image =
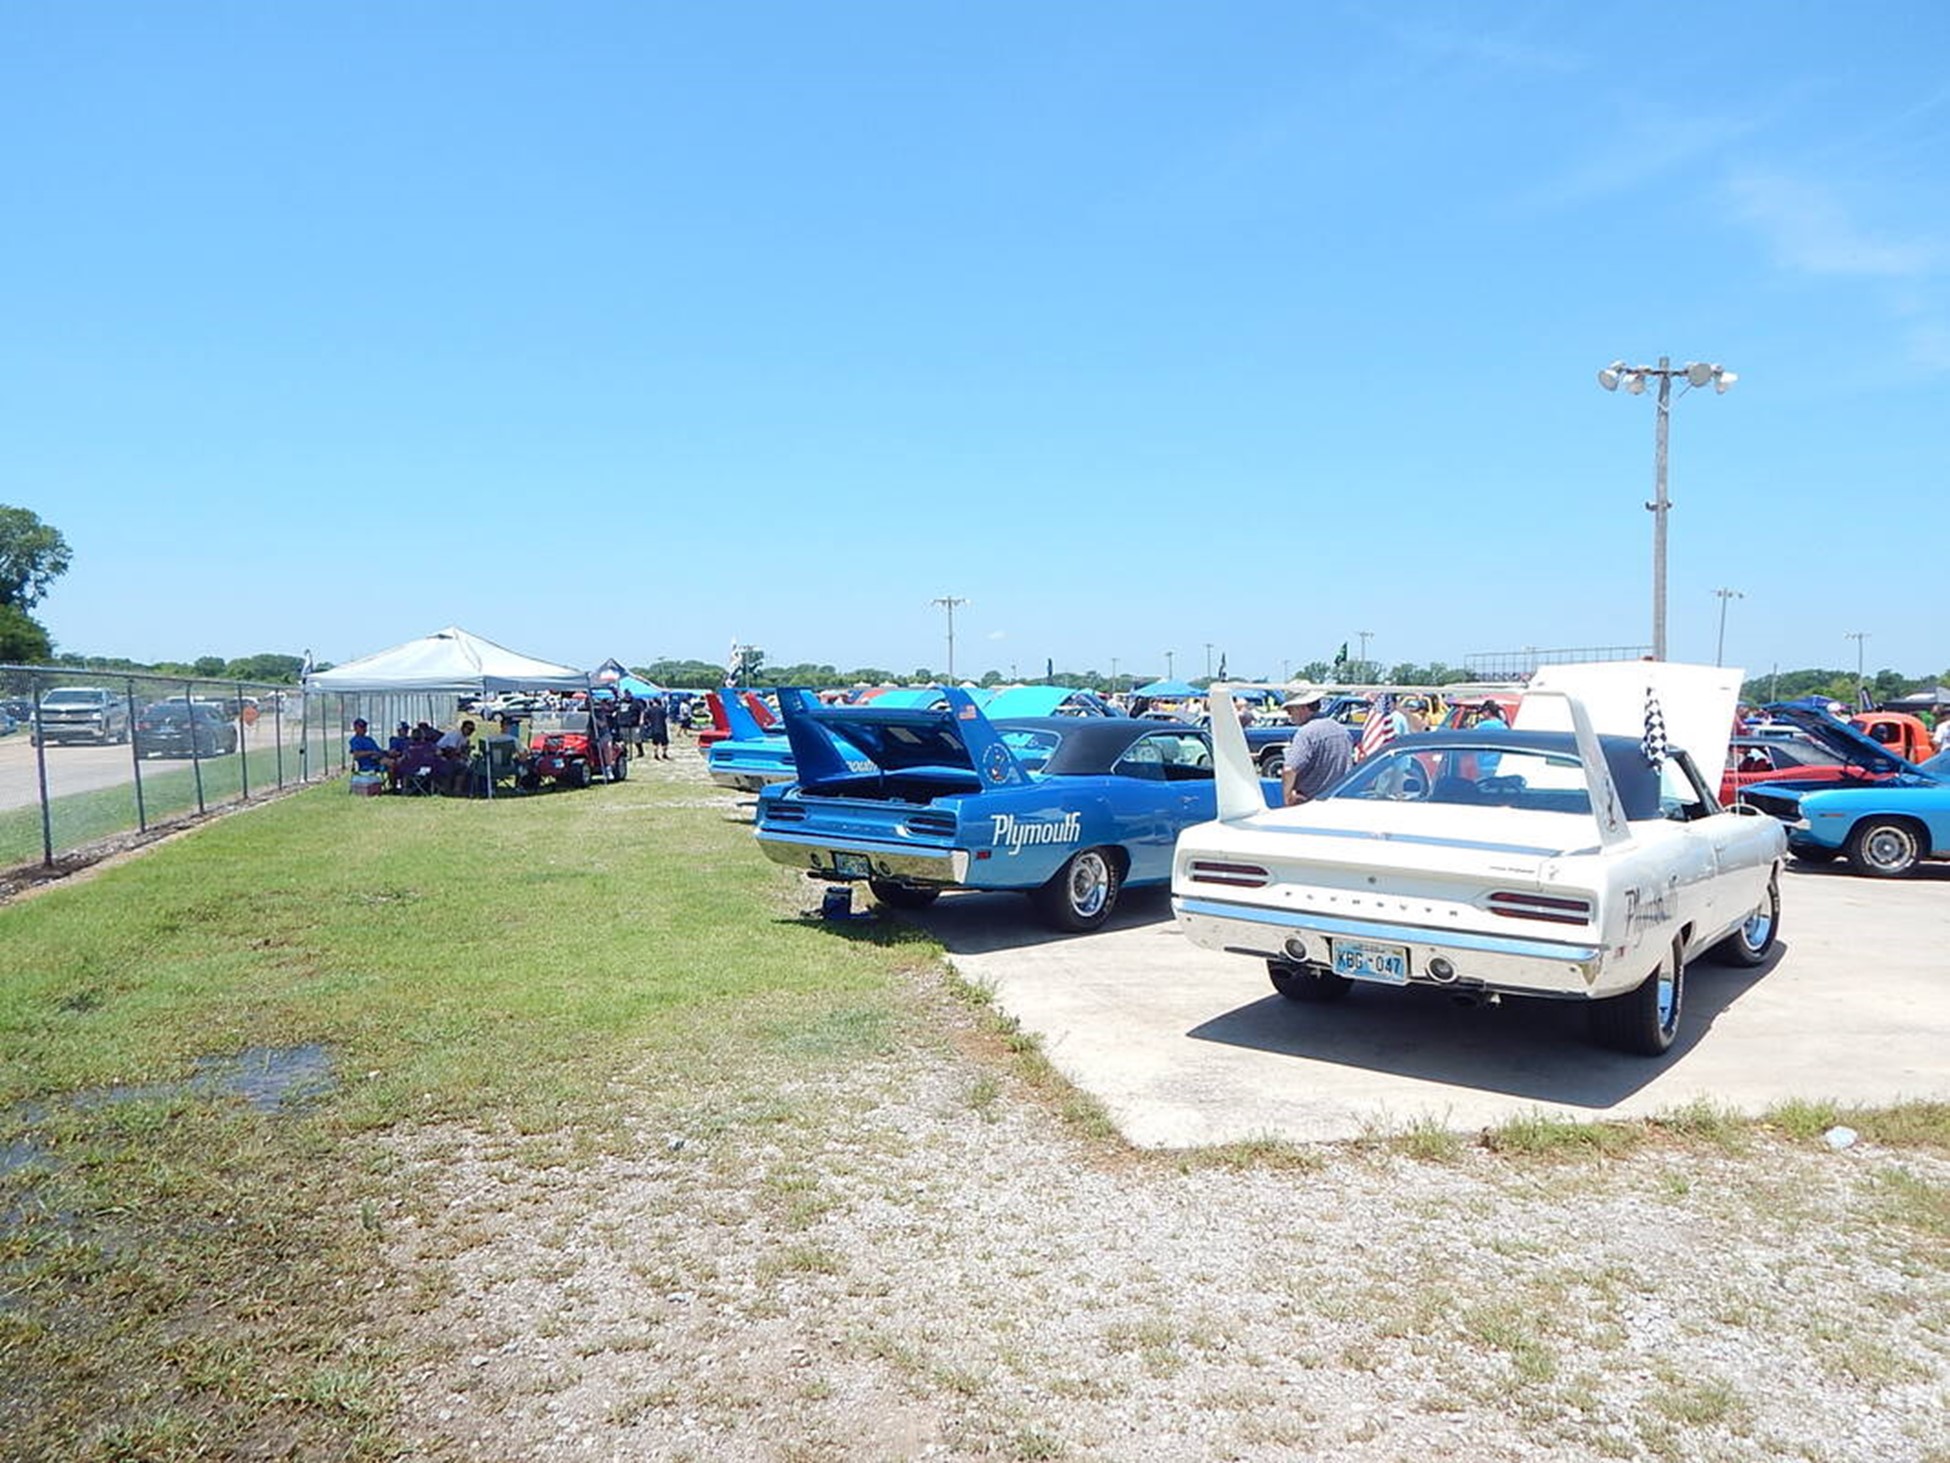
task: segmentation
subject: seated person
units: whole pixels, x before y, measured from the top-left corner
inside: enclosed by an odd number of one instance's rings
[[[435,745],[442,762],[436,779],[443,790],[456,795],[465,795],[471,774],[472,738],[477,726],[472,720],[463,720],[457,730],[443,734]]]
[[[1764,749],[1750,747],[1743,751],[1738,768],[1741,773],[1770,772],[1774,770],[1772,760]]]
[[[348,742],[348,753],[352,760],[355,773],[377,773],[383,770],[385,756],[377,741],[368,735],[368,722],[362,718],[355,718],[352,724],[353,733]]]

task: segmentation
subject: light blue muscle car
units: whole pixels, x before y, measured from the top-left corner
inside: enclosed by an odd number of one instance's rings
[[[1045,921],[1068,932],[1095,930],[1109,918],[1125,885],[1162,885],[1169,881],[1174,843],[1180,829],[1214,817],[1216,803],[1207,734],[1192,726],[1104,716],[1045,716],[989,721],[965,690],[947,686],[941,708],[825,707],[798,691],[781,691],[780,704],[799,780],[762,789],[755,834],[768,857],[822,880],[867,883],[883,904],[917,909],[951,888],[1026,892]],[[1260,784],[1271,805],[1278,785]]]

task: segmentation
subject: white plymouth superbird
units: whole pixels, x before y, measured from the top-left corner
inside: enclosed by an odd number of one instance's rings
[[[1219,818],[1180,833],[1172,872],[1173,908],[1194,944],[1266,960],[1274,989],[1295,1002],[1338,999],[1360,982],[1445,989],[1467,999],[1515,995],[1588,1001],[1595,1039],[1625,1051],[1660,1056],[1680,1030],[1686,963],[1696,954],[1747,967],[1767,961],[1779,928],[1778,877],[1786,840],[1775,820],[1721,807],[1715,793],[1740,681],[1739,671],[1644,661],[1546,668],[1531,681],[1512,728],[1415,734],[1382,746],[1325,796],[1269,811],[1228,694],[1216,686],[1211,697]]]

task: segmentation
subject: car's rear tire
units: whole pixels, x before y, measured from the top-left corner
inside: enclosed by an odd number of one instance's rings
[[[1904,818],[1876,817],[1863,821],[1852,830],[1847,843],[1847,857],[1854,872],[1873,877],[1893,878],[1908,874],[1924,858],[1925,838],[1918,826]]]
[[[1740,968],[1751,968],[1763,964],[1771,954],[1778,935],[1780,906],[1777,877],[1770,877],[1763,902],[1741,926],[1707,952],[1707,957],[1717,963]]]
[[[1351,990],[1354,983],[1351,979],[1314,966],[1302,966],[1280,961],[1267,961],[1269,979],[1275,991],[1287,1000],[1304,1003],[1326,1003],[1344,998]]]
[[[918,910],[933,905],[940,893],[940,889],[911,886],[880,879],[869,879],[869,888],[878,902],[891,908],[906,910]]]
[[[590,767],[586,761],[579,761],[573,765],[570,775],[570,780],[573,786],[579,789],[586,789],[591,785],[592,779]]]
[[[1640,985],[1627,992],[1595,1002],[1590,1011],[1591,1035],[1599,1044],[1635,1055],[1660,1056],[1669,1051],[1677,1036],[1683,1011],[1685,965],[1682,942],[1677,938],[1660,963]]]
[[[1041,916],[1055,928],[1068,932],[1088,932],[1102,927],[1115,907],[1121,886],[1120,862],[1114,852],[1104,848],[1089,848],[1072,855],[1049,881],[1032,893],[1031,898]]]

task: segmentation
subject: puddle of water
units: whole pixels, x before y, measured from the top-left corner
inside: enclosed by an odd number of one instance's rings
[[[193,1076],[178,1082],[112,1086],[73,1093],[68,1100],[71,1106],[81,1110],[134,1101],[167,1100],[186,1095],[201,1097],[239,1097],[257,1111],[272,1112],[322,1096],[336,1088],[330,1053],[319,1043],[286,1048],[254,1047],[232,1056],[199,1057]]]
[[[38,1144],[26,1139],[0,1141],[0,1177],[35,1167],[43,1158],[43,1151]]]
[[[252,1048],[232,1057],[199,1058],[196,1074],[187,1085],[191,1090],[203,1095],[240,1097],[257,1111],[274,1112],[288,1105],[312,1101],[334,1090],[337,1085],[330,1053],[319,1043],[286,1048]]]

